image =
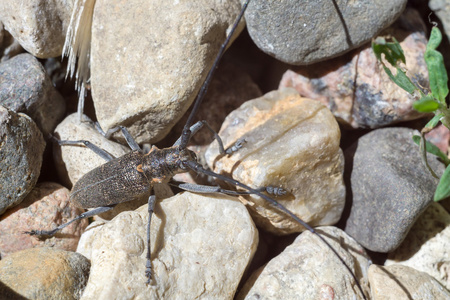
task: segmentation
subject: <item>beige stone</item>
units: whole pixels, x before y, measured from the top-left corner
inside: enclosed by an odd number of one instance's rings
[[[18,40],[22,47],[35,56],[41,58],[57,57],[61,55],[64,43],[65,35],[70,18],[73,2],[73,0],[54,0],[50,1],[46,0],[28,0],[26,1],[0,1],[0,18],[6,28],[16,40]]]
[[[208,164],[215,172],[227,175],[231,174],[233,178],[254,188],[265,186],[281,187],[289,191],[288,195],[275,199],[305,221],[314,226],[335,224],[340,218],[345,202],[345,188],[343,182],[343,154],[339,147],[340,139],[340,132],[338,124],[329,110],[319,102],[300,97],[294,89],[284,89],[271,92],[261,97],[245,103],[227,117],[219,133],[226,149],[239,139],[245,139],[246,143],[241,149],[231,155],[219,157],[217,143],[212,143],[205,156]],[[264,200],[255,195],[244,199],[257,224],[265,229],[280,234],[303,231],[303,227],[275,209]]]
[[[226,32],[230,29],[240,10],[240,1],[212,1],[204,0],[158,1],[137,0],[125,1],[97,0],[93,15],[91,61],[91,75],[92,93],[98,120],[105,129],[112,128],[120,124],[126,126],[139,142],[148,142],[153,143],[164,137],[181,117],[194,99],[225,37]]]
[[[385,264],[387,266],[398,264],[410,267],[429,274],[437,280],[448,289],[450,289],[450,214],[438,203],[432,203],[430,207],[422,214],[413,226],[405,239],[397,249],[389,254]]]
[[[361,294],[349,272],[342,263],[320,239],[306,230],[289,246],[280,254],[269,262],[262,271],[260,269],[244,286],[236,299],[362,299]],[[365,279],[370,263],[369,258],[362,247],[341,230],[335,227],[319,227],[318,230],[327,241],[333,246],[355,274],[367,294],[368,290]]]
[[[398,265],[393,265],[385,267],[376,265],[371,265],[368,273],[371,289],[371,296],[373,300],[380,300],[419,299],[428,299],[432,300],[437,299],[450,299],[450,292],[438,283],[434,278],[427,274],[406,266]]]
[[[146,225],[148,214],[146,205],[133,212],[123,212],[107,224],[96,226],[97,221],[91,224],[95,233],[89,234],[90,229],[82,236],[78,250],[90,258],[92,265],[90,278],[82,299],[195,299],[199,298],[210,299],[232,299],[241,277],[256,249],[258,241],[257,231],[246,209],[240,202],[229,196],[202,196],[185,192],[157,203],[151,226],[151,248],[154,279],[151,285],[147,286],[144,273],[146,261]]]

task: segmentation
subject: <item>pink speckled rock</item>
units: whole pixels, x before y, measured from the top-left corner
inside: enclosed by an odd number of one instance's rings
[[[80,237],[84,229],[88,224],[88,220],[84,220],[72,223],[55,236],[42,241],[36,237],[22,233],[34,229],[45,230],[49,230],[69,220],[82,213],[82,209],[76,207],[69,203],[69,190],[56,183],[45,182],[38,184],[28,195],[21,204],[5,212],[0,219],[0,254],[2,258],[11,253],[28,248],[47,246],[65,250],[75,251]]]
[[[306,67],[301,67],[285,72],[278,87],[294,87],[301,96],[320,101],[331,110],[340,123],[356,128],[376,128],[402,121],[416,119],[425,115],[412,109],[412,103],[417,100],[390,80],[377,60],[369,44],[364,47],[354,51],[346,55],[333,60]],[[408,8],[396,23],[381,34],[384,36],[389,35],[397,38],[403,48],[406,58],[406,66],[408,76],[415,78],[419,85],[426,87],[428,82],[428,73],[423,56],[425,51],[427,40],[425,36],[425,26],[417,11]]]

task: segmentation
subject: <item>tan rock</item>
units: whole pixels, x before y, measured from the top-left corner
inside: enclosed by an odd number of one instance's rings
[[[61,55],[68,23],[69,24],[73,1],[55,0],[51,1],[40,0],[17,1],[0,1],[0,18],[6,28],[16,40],[18,40],[22,47],[35,56],[42,58],[56,57]]]
[[[233,178],[252,187],[271,186],[282,187],[288,191],[289,195],[275,199],[305,221],[315,226],[335,224],[340,218],[345,202],[345,188],[343,184],[343,155],[339,147],[340,137],[339,126],[330,111],[319,102],[300,97],[294,89],[284,89],[268,93],[264,96],[245,103],[227,117],[219,133],[226,148],[242,138],[247,141],[241,149],[229,156],[218,157],[218,144],[213,142],[205,154],[208,165],[216,172],[222,174],[232,174]],[[285,234],[305,230],[302,226],[280,213],[265,201],[257,196],[251,196],[244,199],[257,224],[267,230],[280,234]]]
[[[78,253],[49,248],[34,248],[17,252],[0,261],[0,280],[2,283],[0,286],[0,299],[79,299],[86,284],[89,274],[90,262],[85,257]]]
[[[69,202],[69,190],[56,183],[45,182],[38,183],[21,203],[0,216],[0,253],[2,258],[14,252],[25,249],[35,247],[51,247],[64,250],[75,251],[81,234],[88,224],[88,220],[86,219],[72,223],[56,235],[50,238],[42,239],[24,233],[25,231],[36,230],[51,230],[83,213],[85,211],[76,207]]]
[[[151,248],[154,279],[151,285],[146,285],[145,269],[146,257],[146,224],[148,217],[147,206],[143,206],[134,212],[124,212],[98,229],[93,223],[95,234],[82,236],[79,247],[92,261],[91,275],[82,299],[126,299],[130,298],[161,299],[195,299],[200,297],[207,299],[232,299],[240,279],[256,248],[258,239],[257,231],[245,207],[233,198],[228,196],[201,196],[185,192],[157,203],[151,225]]]
[[[403,299],[450,299],[450,292],[443,287],[434,278],[427,274],[406,266],[398,265],[393,265],[385,267],[376,265],[370,265],[368,274],[371,288],[371,295],[373,300],[386,300],[390,299],[394,300]]]
[[[397,265],[404,265],[426,273],[433,277],[450,291],[450,214],[438,203],[432,203],[430,207],[423,213],[415,223],[402,243],[395,251],[389,253],[388,258],[385,263],[386,266]]]
[[[299,294],[301,299],[361,299],[362,296],[348,270],[322,241],[308,231],[306,231],[297,237],[293,244],[289,246],[279,255],[271,260],[262,270],[256,272],[257,279],[253,282],[251,280],[245,284],[237,299],[299,299]],[[333,227],[321,227],[317,230],[325,234],[321,235],[333,246],[355,274],[367,294],[368,290],[365,279],[370,263],[369,258],[362,247],[340,229]]]
[[[98,119],[105,130],[120,124],[126,126],[139,142],[148,142],[153,143],[166,135],[192,103],[225,37],[225,33],[229,30],[240,10],[240,1],[198,1],[184,0],[172,2],[152,0],[111,1],[97,0],[94,11],[92,31],[91,66],[92,93]]]

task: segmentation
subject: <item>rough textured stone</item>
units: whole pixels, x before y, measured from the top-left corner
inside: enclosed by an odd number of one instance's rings
[[[235,0],[231,1],[185,0],[175,2],[154,0],[111,1],[97,0],[94,12],[92,32],[91,65],[91,73],[92,93],[98,119],[105,130],[121,124],[127,127],[138,142],[148,142],[153,143],[165,136],[180,118],[194,99],[225,37],[226,30],[230,29],[240,10],[240,1]]]
[[[340,123],[352,128],[376,128],[407,120],[410,120],[425,116],[412,108],[412,104],[417,99],[396,85],[387,75],[375,56],[370,44],[343,56],[330,61],[316,64],[311,67],[300,67],[289,70],[284,74],[280,82],[280,87],[293,87],[303,96],[320,101],[332,111]],[[399,20],[381,34],[385,36],[389,35],[398,38],[404,51],[406,59],[406,68],[410,77],[415,77],[419,84],[424,87],[428,86],[428,73],[424,59],[424,54],[427,42],[425,34],[426,28],[418,12],[412,9],[407,9],[402,15]]]
[[[380,300],[415,299],[450,299],[450,292],[443,287],[433,278],[427,274],[406,266],[396,265],[385,267],[374,265],[369,266],[369,278],[371,289],[371,296],[373,300]]]
[[[61,55],[68,24],[69,24],[73,1],[59,0],[48,1],[44,0],[31,0],[27,1],[22,1],[19,3],[15,1],[0,1],[0,17],[5,27],[20,43],[26,50],[35,56],[41,58],[56,57]]]
[[[206,154],[207,163],[215,172],[227,175],[232,174],[233,178],[253,187],[270,186],[281,186],[290,193],[276,200],[305,221],[314,226],[335,224],[339,219],[344,206],[345,198],[345,189],[343,183],[343,155],[339,147],[340,131],[336,121],[329,110],[318,102],[300,97],[293,88],[268,93],[262,97],[247,102],[228,116],[219,133],[226,148],[242,137],[247,141],[243,148],[229,156],[219,157],[217,143],[212,143]],[[256,196],[251,196],[245,201],[257,224],[267,230],[280,234],[302,231],[304,228],[274,208],[264,200]]]
[[[40,131],[34,122],[27,116],[21,113],[17,114],[0,106],[0,191],[0,214],[2,214],[5,210],[18,204],[22,201],[35,185],[39,176],[42,162],[42,158],[45,146],[45,142]]]
[[[401,0],[386,2],[381,0],[373,1],[310,1],[302,1],[300,6],[297,0],[285,1],[276,1],[263,0],[251,2],[246,13],[246,20],[249,34],[260,49],[280,60],[292,64],[307,64],[337,56],[368,41],[384,28],[391,24],[401,13],[407,1]]]
[[[144,274],[146,261],[146,225],[148,217],[147,205],[134,212],[124,212],[99,229],[92,235],[83,235],[79,246],[90,259],[92,265],[90,277],[82,299],[114,298],[119,299],[159,299],[163,298],[170,299],[232,299],[241,277],[256,249],[258,238],[256,229],[245,207],[233,198],[228,196],[201,196],[189,193],[183,193],[157,203],[152,219],[151,234],[152,263],[154,277],[152,285],[145,285],[146,279]],[[90,226],[95,226],[95,222]]]
[[[418,219],[401,245],[394,252],[390,253],[385,263],[388,266],[395,264],[399,264],[411,267],[419,271],[425,272],[432,276],[450,291],[450,215],[439,203],[433,203]]]
[[[79,299],[86,284],[89,274],[90,264],[88,259],[78,253],[49,248],[34,248],[17,252],[0,261],[0,280],[2,283],[0,286],[0,298],[6,299]]]
[[[299,299],[300,294],[302,299],[348,299],[361,299],[361,294],[349,272],[345,267],[324,243],[308,231],[306,231],[297,237],[294,243],[286,248],[281,254],[271,260],[257,277],[255,282],[247,282],[236,299]],[[341,230],[334,227],[321,227],[317,230],[324,233],[324,237],[337,251],[356,275],[359,281],[364,287],[366,294],[368,294],[368,288],[365,284],[363,278],[367,276],[367,271],[371,262],[363,248]]]
[[[69,191],[62,186],[56,183],[44,182],[36,185],[33,189],[20,204],[9,210],[0,217],[0,253],[2,257],[14,252],[25,249],[35,247],[52,247],[64,250],[75,251],[82,232],[88,224],[88,220],[84,219],[73,223],[65,228],[55,236],[42,240],[30,235],[24,234],[25,231],[36,230],[50,230],[74,218],[85,211],[76,207],[69,202]]]
[[[432,176],[422,163],[418,147],[412,140],[413,130],[406,128],[387,128],[373,131],[360,138],[353,146],[346,150],[345,155],[351,182],[352,202],[350,214],[346,224],[345,231],[368,249],[379,252],[389,252],[397,248],[406,236],[413,223],[432,201],[434,193],[438,180]],[[437,174],[442,174],[444,167],[434,156],[428,155],[429,164]]]
[[[0,104],[9,109],[15,112],[21,112],[26,114],[34,120],[45,136],[47,136],[52,133],[58,123],[63,117],[65,110],[65,102],[63,98],[54,87],[52,82],[42,65],[36,58],[29,54],[20,54],[0,64]]]

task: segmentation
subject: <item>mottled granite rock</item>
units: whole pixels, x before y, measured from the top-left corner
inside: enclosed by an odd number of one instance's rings
[[[413,109],[412,105],[417,99],[396,85],[388,76],[376,58],[370,45],[367,45],[341,57],[311,66],[294,68],[285,72],[278,87],[293,87],[303,96],[320,101],[330,109],[341,124],[348,127],[359,128],[376,128],[408,120],[416,119],[426,115]],[[428,87],[428,71],[424,59],[424,54],[427,42],[426,33],[426,28],[418,12],[412,9],[407,9],[393,25],[381,33],[382,36],[392,36],[398,39],[404,51],[406,59],[406,68],[408,76],[413,77],[423,87]]]
[[[56,235],[50,238],[42,239],[24,233],[25,231],[36,230],[50,230],[74,218],[84,212],[84,210],[76,207],[70,203],[69,196],[69,190],[56,183],[45,182],[38,183],[21,203],[0,216],[0,254],[2,258],[11,253],[21,250],[34,247],[51,247],[64,250],[75,251],[81,234],[88,224],[88,220],[84,219],[73,223],[66,227]]]

